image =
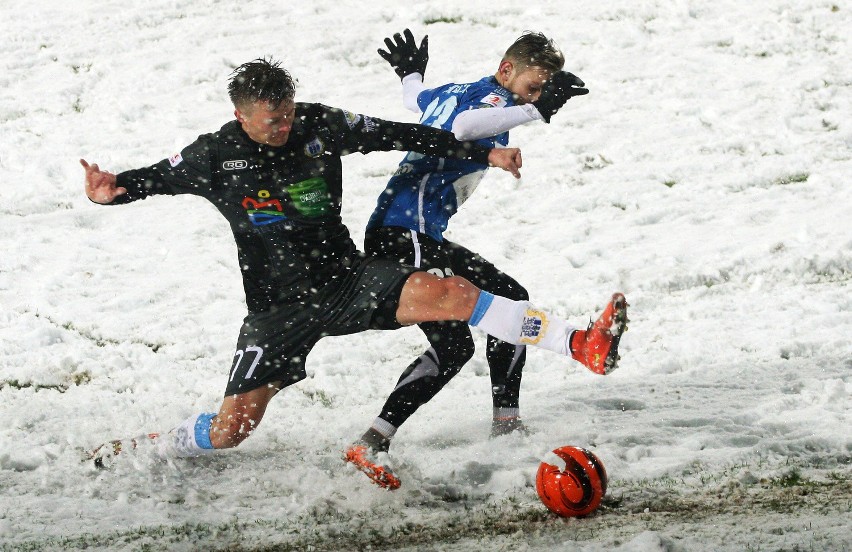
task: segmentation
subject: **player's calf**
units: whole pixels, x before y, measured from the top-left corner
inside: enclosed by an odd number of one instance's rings
[[[482,291],[470,318],[470,324],[501,340],[518,345],[531,345],[549,350],[574,358],[597,374],[608,374],[616,368],[618,357],[618,345],[622,334],[627,328],[626,301],[623,294],[615,293],[600,317],[585,330],[579,330],[565,320],[538,309],[526,301],[515,301]]]

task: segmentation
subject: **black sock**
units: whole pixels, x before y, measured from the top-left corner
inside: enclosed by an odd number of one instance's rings
[[[371,428],[364,433],[360,439],[360,441],[373,450],[381,452],[386,452],[389,450],[390,440],[375,429]]]

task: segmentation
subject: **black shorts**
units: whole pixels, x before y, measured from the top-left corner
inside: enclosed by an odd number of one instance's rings
[[[445,277],[454,275],[463,277],[481,289],[491,293],[515,300],[528,300],[528,293],[515,279],[500,270],[478,254],[456,243],[446,240],[440,242],[424,234],[402,227],[389,226],[369,229],[365,236],[365,250],[368,254],[389,259],[427,271],[440,277]]]
[[[265,312],[248,314],[241,329],[233,364],[229,372],[225,396],[247,392],[280,380],[282,388],[304,379],[306,357],[318,340],[325,336],[346,335],[372,329],[396,329],[401,327],[395,316],[402,289],[409,275],[418,269],[394,261],[370,257],[356,257],[350,266],[317,291],[311,301],[292,305],[278,305]]]

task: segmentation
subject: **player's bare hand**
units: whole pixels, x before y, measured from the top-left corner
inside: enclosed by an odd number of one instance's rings
[[[516,178],[521,178],[519,170],[522,166],[521,150],[517,148],[495,148],[490,151],[488,158],[489,165],[497,167],[509,172]]]
[[[80,163],[85,171],[85,189],[87,197],[91,200],[97,203],[106,204],[110,203],[117,197],[126,193],[126,188],[121,187],[117,187],[117,180],[116,175],[107,171],[101,171],[96,163],[91,165],[85,160],[80,158]]]

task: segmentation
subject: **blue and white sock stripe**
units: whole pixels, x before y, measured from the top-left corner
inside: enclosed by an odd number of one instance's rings
[[[218,414],[214,413],[204,413],[199,415],[194,424],[194,435],[197,446],[202,449],[212,449],[214,448],[210,439],[210,430],[212,423],[212,419]]]
[[[481,291],[469,321],[469,325],[476,326],[480,322],[490,306],[494,298],[494,295],[485,291]]]

